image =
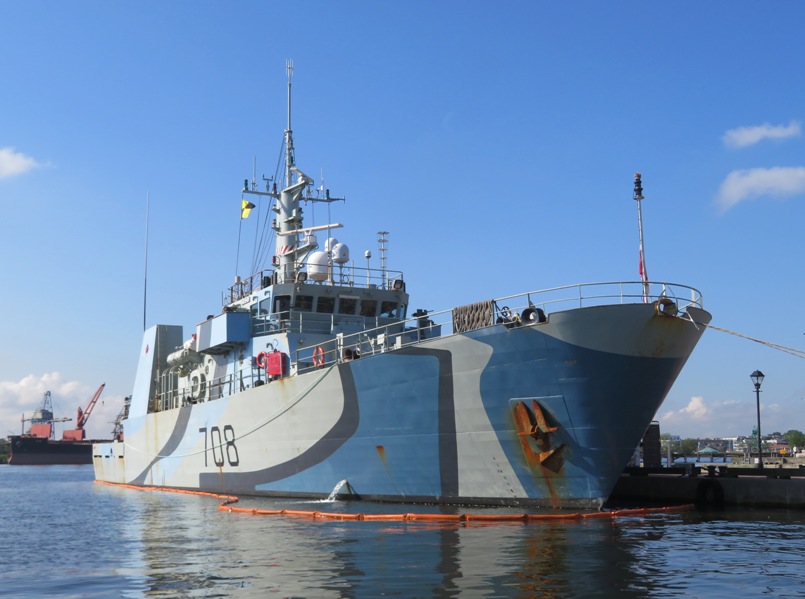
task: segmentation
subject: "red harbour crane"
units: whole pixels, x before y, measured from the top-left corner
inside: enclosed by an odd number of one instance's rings
[[[90,400],[85,409],[78,407],[76,422],[76,429],[65,430],[63,434],[63,440],[81,441],[86,439],[86,433],[84,428],[105,386],[104,382],[98,389]]]

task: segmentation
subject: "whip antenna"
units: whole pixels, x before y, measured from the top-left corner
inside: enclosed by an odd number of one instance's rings
[[[150,201],[150,190],[147,194],[146,211],[145,244],[144,286],[143,307],[143,330],[146,331],[146,317],[147,295],[147,280],[148,258],[149,223]]]

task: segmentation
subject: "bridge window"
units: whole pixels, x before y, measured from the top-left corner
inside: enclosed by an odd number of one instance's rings
[[[375,317],[377,312],[377,301],[368,299],[361,300],[360,311],[361,316],[366,317]]]
[[[399,318],[398,311],[398,303],[394,301],[383,301],[381,304],[381,312],[379,316],[389,318]]]
[[[316,308],[316,312],[320,313],[324,313],[331,314],[334,312],[335,302],[335,298],[322,296],[318,298]]]
[[[289,318],[290,307],[291,297],[288,295],[275,296],[274,313],[281,318]]]
[[[307,312],[311,312],[313,308],[313,296],[307,295],[297,295],[295,299],[295,309],[299,311]]]
[[[357,306],[357,298],[347,297],[340,297],[339,302],[338,313],[348,315],[355,314]]]

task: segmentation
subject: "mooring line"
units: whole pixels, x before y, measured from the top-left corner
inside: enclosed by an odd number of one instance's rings
[[[652,514],[681,512],[695,509],[694,504],[650,508],[638,508],[607,511],[546,514],[471,514],[398,513],[376,514],[356,513],[358,514],[302,510],[264,510],[253,508],[232,507],[240,499],[236,496],[167,487],[141,486],[95,480],[99,484],[143,491],[158,491],[211,497],[221,500],[217,510],[232,513],[239,513],[257,516],[273,516],[302,517],[317,520],[362,521],[418,521],[427,522],[490,523],[515,522],[530,523],[556,521],[577,521],[595,519],[611,519],[640,516]]]
[[[773,343],[752,337],[733,331],[716,326],[712,324],[707,324],[698,322],[695,324],[703,325],[709,328],[745,339],[752,341],[779,351],[781,351],[800,358],[805,358],[805,350],[800,350]]]

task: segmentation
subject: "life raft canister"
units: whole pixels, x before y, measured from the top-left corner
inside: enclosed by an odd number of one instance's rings
[[[266,372],[269,378],[276,380],[286,375],[288,370],[288,357],[286,354],[275,349],[270,353],[268,355]]]

